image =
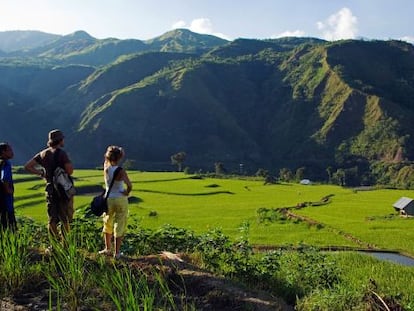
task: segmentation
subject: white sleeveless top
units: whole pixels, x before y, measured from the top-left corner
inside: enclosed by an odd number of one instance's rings
[[[122,180],[115,180],[108,196],[108,198],[115,198],[124,196],[122,192],[124,191],[124,184]],[[118,166],[110,166],[107,168],[108,174],[106,175],[105,173],[105,182],[106,190],[107,192],[115,171]]]

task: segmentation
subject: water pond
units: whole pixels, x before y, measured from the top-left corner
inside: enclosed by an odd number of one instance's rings
[[[391,261],[391,262],[407,266],[414,266],[414,259],[397,253],[387,252],[372,252],[366,251],[368,252],[362,252],[368,255],[372,256],[378,259],[383,260]]]

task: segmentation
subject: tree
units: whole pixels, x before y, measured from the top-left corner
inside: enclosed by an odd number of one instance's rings
[[[277,182],[276,178],[275,177],[268,174],[269,175],[265,176],[265,178],[264,185],[271,184],[276,184]]]
[[[255,175],[259,177],[265,177],[269,175],[269,171],[262,168],[259,168]]]
[[[182,151],[172,155],[171,158],[171,162],[173,165],[177,165],[178,171],[182,172],[182,167],[184,160],[185,162],[186,157],[186,153]]]
[[[286,168],[281,168],[279,171],[279,178],[281,181],[288,182],[292,180],[293,178],[293,174],[290,169]]]
[[[345,170],[341,168],[339,168],[334,174],[333,172],[332,178],[332,182],[339,185],[344,186],[345,186],[346,182],[345,179],[346,177]]]
[[[221,162],[216,162],[215,165],[215,174],[217,175],[221,175],[225,173],[226,171],[225,167],[224,169],[224,164]]]
[[[304,179],[305,173],[305,167],[301,167],[296,170],[295,177],[297,181],[302,181],[300,180]]]
[[[331,166],[328,166],[326,169],[326,171],[328,175],[328,183],[332,183],[332,179],[333,169]]]

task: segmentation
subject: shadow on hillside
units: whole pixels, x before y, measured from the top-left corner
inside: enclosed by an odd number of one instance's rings
[[[45,199],[43,197],[42,199],[32,200],[31,200],[28,202],[20,204],[16,204],[16,206],[15,207],[20,209],[21,208],[25,208],[34,206],[40,204],[45,203]]]
[[[101,193],[105,190],[99,185],[88,185],[84,186],[76,187],[76,195],[96,195]],[[140,203],[144,201],[140,198],[135,196],[131,196],[129,197],[128,198],[128,202],[131,203]]]
[[[40,183],[38,184],[37,184],[29,188],[31,190],[36,190],[43,189],[45,188],[45,184],[44,183]]]
[[[102,193],[104,190],[104,188],[100,185],[90,185],[76,186],[75,184],[76,190],[76,195],[89,195]]]
[[[39,198],[41,197],[44,198],[44,193],[36,192],[38,193],[34,193],[26,195],[15,195],[14,200],[16,202],[23,200]]]
[[[14,184],[25,182],[34,181],[40,181],[40,180],[38,176],[29,176],[27,177],[18,177],[14,179]]]
[[[152,180],[136,181],[132,182],[137,184],[140,183],[149,183],[162,182],[179,181],[189,179],[198,179],[200,178],[195,178],[192,176],[188,177],[175,178],[165,179],[158,179]]]
[[[233,195],[234,193],[230,191],[215,191],[211,192],[195,193],[183,193],[169,192],[152,190],[142,189],[137,189],[137,191],[141,192],[156,193],[168,195],[188,196],[200,196],[211,195],[224,194],[228,194]]]
[[[143,202],[144,201],[140,198],[135,196],[131,196],[129,197],[128,198],[128,203],[135,203],[135,204]]]

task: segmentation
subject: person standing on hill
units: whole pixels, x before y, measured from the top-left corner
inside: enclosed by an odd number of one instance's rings
[[[128,196],[132,189],[132,185],[129,179],[127,172],[119,166],[120,162],[124,156],[124,152],[122,148],[117,146],[109,146],[104,156],[104,179],[107,192],[113,178],[115,180],[109,193],[107,201],[108,205],[108,211],[103,216],[103,228],[105,247],[103,250],[99,251],[99,254],[112,255],[112,238],[114,238],[115,249],[114,256],[118,260],[122,255],[121,250],[120,252],[122,242],[126,229],[128,214]],[[113,176],[115,172],[117,176]],[[123,186],[126,185],[126,190]]]
[[[9,229],[15,231],[17,227],[14,209],[14,186],[12,172],[12,165],[10,161],[14,156],[13,148],[7,143],[0,143],[0,217],[1,225],[2,229]]]
[[[48,137],[47,148],[38,153],[30,160],[24,166],[27,171],[40,177],[46,179],[46,189],[45,187],[48,218],[48,225],[49,233],[54,237],[59,236],[58,225],[60,222],[62,226],[61,230],[63,237],[70,229],[70,222],[72,221],[74,212],[73,203],[73,197],[69,198],[61,195],[56,189],[53,184],[53,177],[55,169],[59,166],[64,169],[70,177],[74,171],[72,163],[67,154],[62,148],[64,147],[64,136],[61,130],[56,129],[49,132]]]

